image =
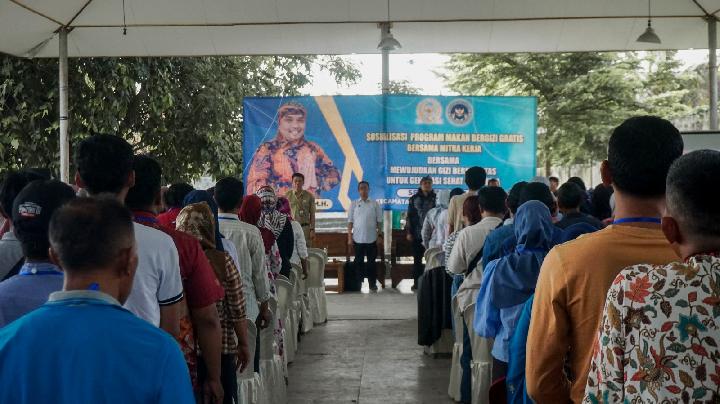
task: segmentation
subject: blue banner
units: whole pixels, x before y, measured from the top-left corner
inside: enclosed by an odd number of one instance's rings
[[[301,172],[305,178],[304,188],[316,195],[318,211],[343,211],[349,208],[351,200],[358,198],[357,185],[362,179],[370,183],[370,197],[381,202],[385,209],[406,210],[408,198],[416,191],[423,176],[432,176],[435,189],[464,187],[464,172],[470,166],[480,166],[486,169],[489,178],[497,178],[506,190],[516,182],[532,178],[536,171],[536,97],[441,97],[390,95],[386,96],[250,97],[244,100],[244,174],[247,193],[253,193],[263,185],[272,185],[281,196],[292,188],[292,173]]]

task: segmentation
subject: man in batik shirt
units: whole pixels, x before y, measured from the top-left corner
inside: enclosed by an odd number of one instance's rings
[[[679,158],[670,169],[667,179],[667,209],[662,221],[663,233],[684,261],[661,266],[653,265],[635,265],[624,270],[618,275],[608,293],[603,319],[595,347],[586,389],[585,403],[719,402],[720,396],[720,272],[720,193],[711,186],[720,176],[720,151],[700,150]]]
[[[304,106],[295,102],[288,102],[280,107],[277,114],[278,118],[278,130],[275,139],[261,144],[256,152],[250,165],[247,180],[247,194],[254,194],[261,186],[269,185],[275,187],[277,195],[285,195],[292,187],[292,177],[294,173],[302,173],[305,178],[305,189],[317,197],[321,191],[329,191],[340,183],[340,173],[321,147],[317,143],[309,141],[305,138],[306,117],[307,113]]]

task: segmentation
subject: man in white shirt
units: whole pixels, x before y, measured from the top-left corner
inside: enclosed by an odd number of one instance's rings
[[[237,213],[242,201],[244,186],[242,182],[231,176],[220,180],[216,183],[214,194],[219,210],[220,233],[231,241],[237,251],[243,253],[238,255],[239,262],[238,266],[242,280],[246,306],[246,314],[248,319],[255,322],[261,315],[261,324],[266,325],[271,319],[272,315],[268,307],[268,299],[270,298],[269,283],[264,264],[265,256],[264,247],[260,232],[257,227],[241,221]]]
[[[360,198],[352,202],[348,215],[348,244],[354,247],[355,255],[354,262],[355,266],[358,271],[363,271],[367,277],[372,292],[377,292],[377,274],[375,265],[375,261],[377,256],[377,245],[380,241],[382,236],[382,211],[379,205],[376,201],[369,199],[369,183],[366,181],[361,181],[358,185],[358,190]]]
[[[460,232],[447,262],[446,268],[449,272],[457,274],[466,274],[465,280],[458,292],[458,300],[461,311],[473,300],[469,297],[460,292],[465,289],[474,289],[476,293],[482,279],[482,266],[479,270],[475,268],[481,260],[484,243],[489,233],[502,225],[506,207],[505,203],[507,195],[501,187],[483,187],[478,192],[478,208],[481,213],[482,220],[474,225],[465,228]]]
[[[163,232],[135,222],[134,227],[137,242],[139,263],[130,296],[123,306],[139,317],[165,330],[173,336],[178,336],[180,330],[177,305],[184,297],[179,265],[179,256],[172,238]],[[96,135],[85,139],[77,146],[75,156],[76,173],[75,180],[77,186],[84,189],[93,197],[109,197],[124,202],[129,189],[134,185],[133,154],[132,146],[120,137],[108,135]]]

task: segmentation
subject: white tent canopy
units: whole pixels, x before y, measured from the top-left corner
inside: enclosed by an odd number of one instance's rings
[[[716,23],[720,0],[261,0],[0,0],[0,52],[22,57],[59,57],[60,154],[61,180],[69,181],[68,114],[68,57],[131,56],[179,56],[378,53],[379,22],[391,22],[394,35],[402,44],[402,52],[412,53],[435,52],[542,52],[709,48],[710,127],[717,130]],[[649,4],[652,5],[653,25],[663,44],[637,43],[636,39],[646,28]],[[388,49],[383,52],[383,90],[388,87]]]
[[[653,26],[662,40],[661,46],[634,42],[647,26],[648,0],[390,0],[389,8],[386,0],[124,0],[0,0],[0,51],[18,56],[59,57],[58,30],[64,26],[68,28],[68,53],[70,57],[113,56],[166,56],[378,53],[376,47],[379,37],[378,22],[393,21],[393,35],[403,44],[402,52],[535,52],[707,48],[708,40],[706,17],[720,11],[720,0],[652,0]],[[127,26],[127,35],[123,35],[123,26]]]

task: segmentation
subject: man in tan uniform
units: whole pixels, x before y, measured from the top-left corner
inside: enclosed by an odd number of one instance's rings
[[[315,236],[315,215],[316,211],[315,204],[315,198],[311,193],[303,189],[305,179],[303,173],[294,173],[292,177],[292,189],[285,195],[290,203],[293,219],[297,221],[302,227],[308,248],[312,246]]]

